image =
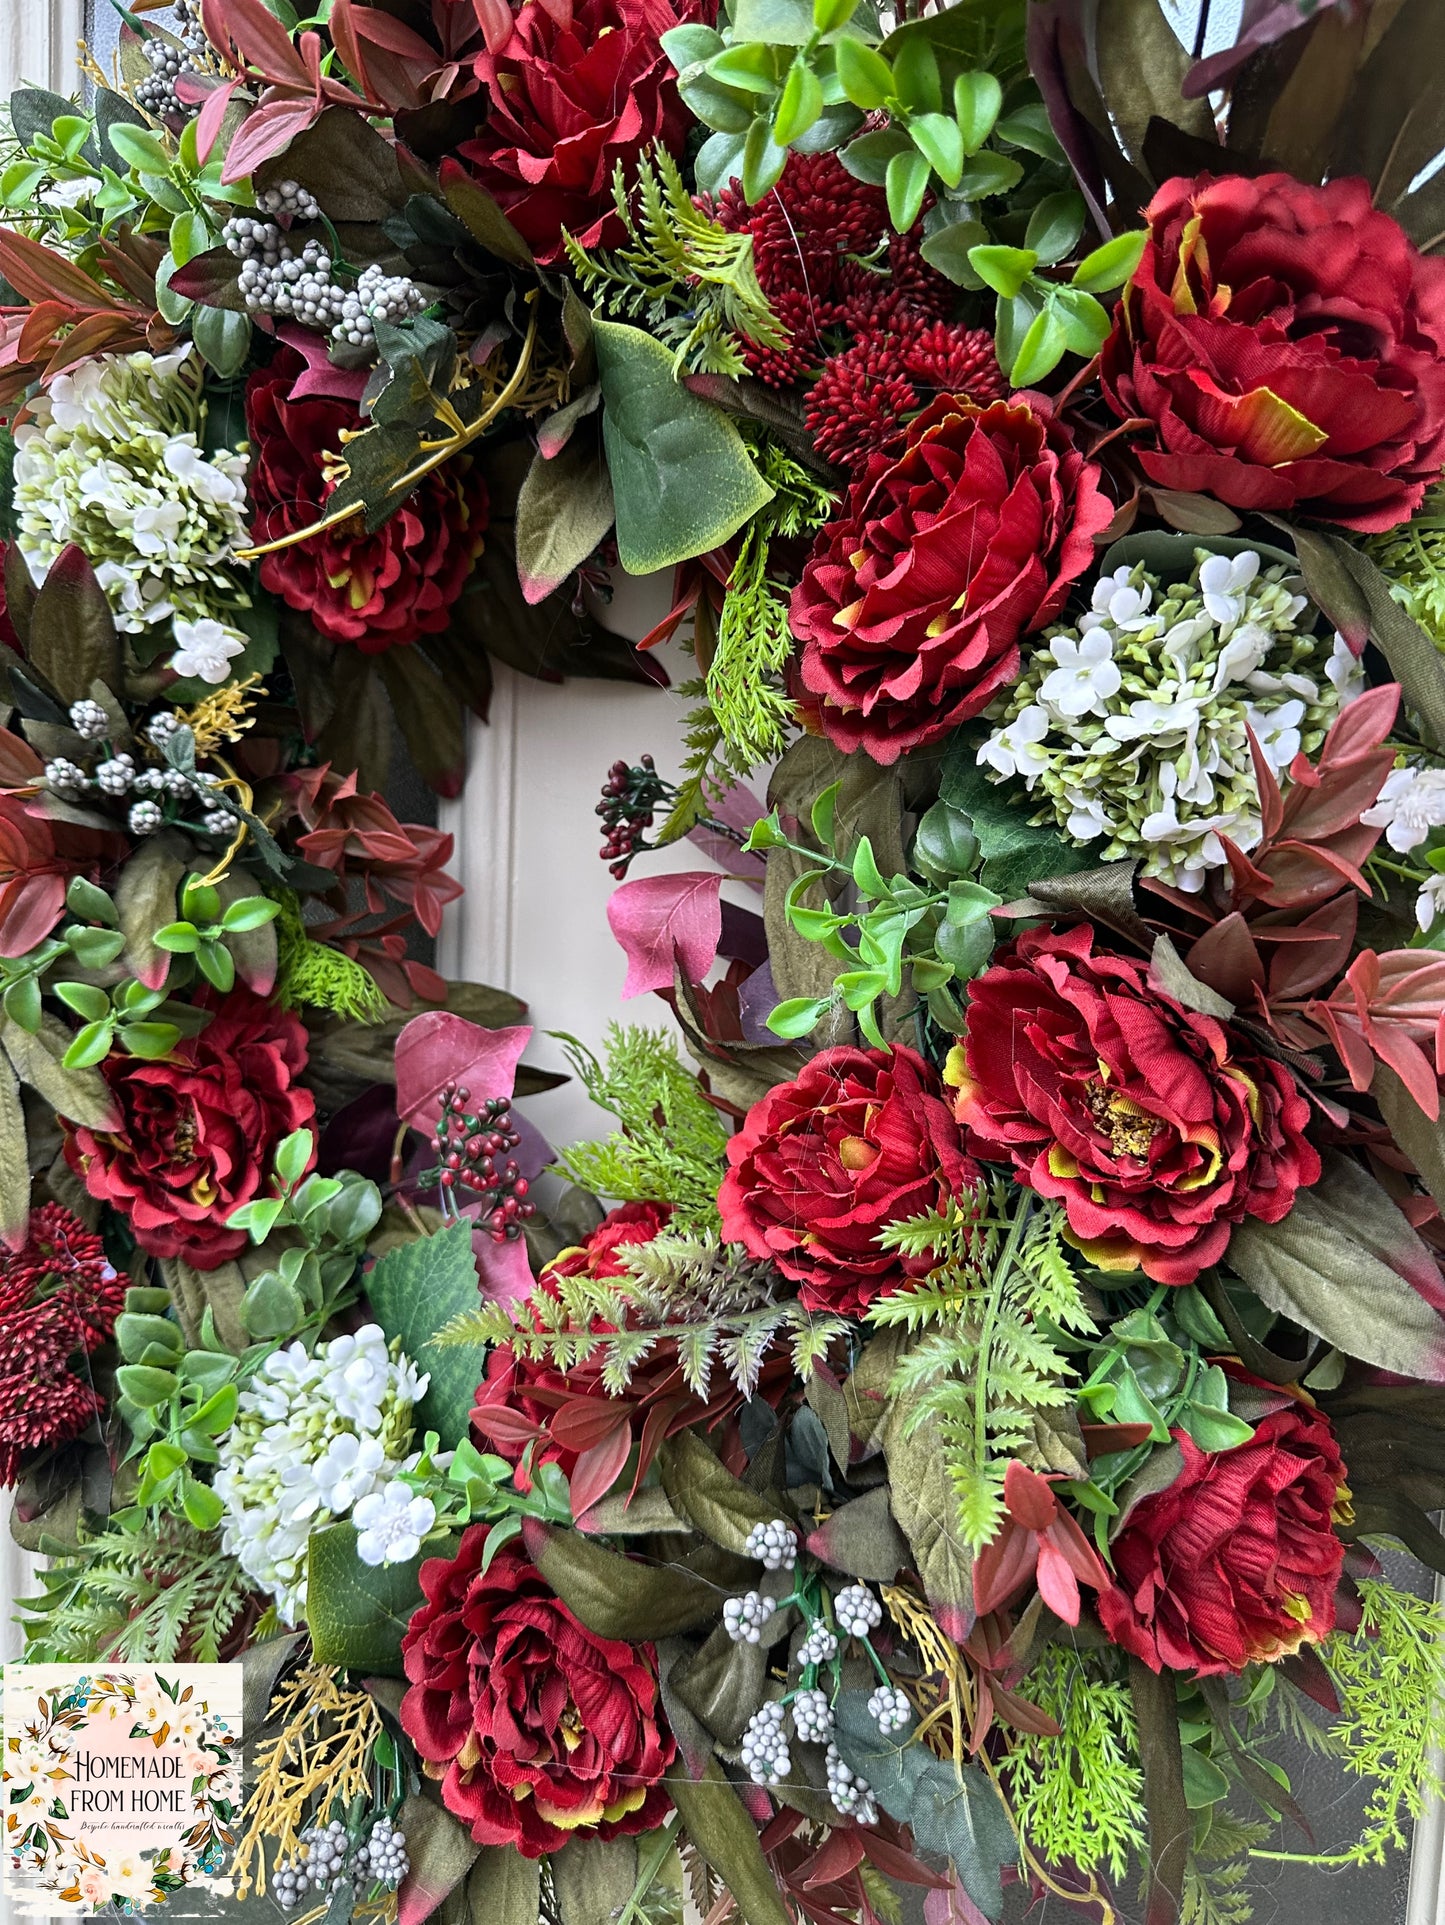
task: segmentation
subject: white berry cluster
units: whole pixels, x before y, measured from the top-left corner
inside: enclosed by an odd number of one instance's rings
[[[246,519],[246,455],[228,450],[204,453],[200,442],[205,423],[204,373],[187,344],[171,354],[100,355],[59,376],[27,404],[29,419],[15,429],[14,498],[18,543],[36,582],[42,582],[62,550],[73,541],[89,556],[121,631],[139,635],[177,620],[195,621],[250,604],[234,554],[250,542]]]
[[[838,1637],[819,1620],[812,1627],[798,1650],[797,1661],[802,1666],[828,1664],[838,1656],[839,1644]]]
[[[196,16],[194,0],[174,0],[173,41],[153,32],[141,42],[141,52],[149,70],[135,88],[135,103],[158,120],[177,114],[192,114],[197,111],[196,105],[183,103],[176,92],[175,81],[184,72],[193,72],[207,48],[206,37]]]
[[[798,1554],[798,1541],[794,1528],[784,1519],[775,1519],[752,1527],[746,1540],[745,1555],[761,1562],[768,1571],[793,1570],[796,1566]]]
[[[840,1815],[862,1825],[874,1825],[877,1821],[877,1806],[870,1787],[866,1780],[856,1775],[844,1761],[836,1746],[830,1743],[825,1759],[829,1797]]]
[[[287,317],[315,331],[326,333],[337,343],[364,347],[373,341],[376,320],[394,324],[420,313],[428,302],[409,277],[389,275],[379,264],[368,266],[351,286],[339,281],[333,273],[333,260],[322,241],[310,237],[294,247],[287,233],[292,221],[310,222],[320,218],[321,208],[309,191],[288,180],[258,197],[262,211],[278,217],[264,220],[245,213],[229,219],[221,230],[227,247],[240,261],[239,284],[248,311]]]
[[[728,1637],[735,1643],[759,1644],[763,1630],[777,1609],[776,1601],[755,1590],[738,1597],[726,1600],[723,1607],[723,1621]]]
[[[170,767],[138,766],[130,751],[109,752],[104,740],[110,723],[102,704],[84,699],[71,705],[71,725],[84,742],[103,744],[89,771],[66,756],[52,757],[44,767],[46,786],[65,799],[91,794],[115,800],[133,797],[126,820],[132,833],[141,836],[157,833],[168,820],[160,798],[168,797],[185,805],[195,799],[211,803],[201,819],[206,833],[229,838],[235,831],[235,816],[217,803],[218,778],[203,769],[189,774]],[[160,755],[180,724],[173,712],[164,711],[152,719],[145,732],[153,749]]]
[[[222,1546],[275,1601],[285,1623],[300,1623],[304,1610],[307,1545],[314,1527],[351,1512],[359,1501],[389,1484],[405,1459],[412,1428],[412,1411],[429,1383],[404,1356],[392,1357],[380,1326],[372,1324],[321,1346],[311,1355],[299,1341],[270,1355],[240,1398],[237,1418],[223,1444],[214,1486],[225,1507]],[[397,1535],[387,1526],[386,1545]]]
[[[884,1736],[906,1729],[912,1721],[912,1708],[906,1695],[901,1689],[887,1685],[879,1685],[870,1696],[867,1709]]]
[[[383,1814],[376,1819],[358,1860],[358,1867],[364,1878],[368,1877],[388,1890],[396,1890],[408,1873],[410,1866],[405,1832],[396,1827],[391,1818]]]
[[[853,1584],[837,1593],[834,1599],[834,1612],[837,1623],[844,1633],[863,1639],[881,1623],[883,1614],[880,1602],[864,1584]]]
[[[769,1702],[753,1715],[743,1735],[741,1743],[741,1761],[751,1781],[759,1786],[777,1786],[791,1773],[791,1758],[784,1726],[784,1707],[778,1702]]]
[[[107,734],[110,724],[106,710],[101,704],[89,699],[82,699],[72,704],[69,711],[70,724],[85,741],[99,740]]]
[[[1313,612],[1282,563],[1262,568],[1259,553],[1213,554],[1200,548],[1188,580],[1165,580],[1142,565],[1123,566],[1094,584],[1091,608],[1075,626],[1054,626],[1026,653],[1021,678],[987,713],[996,725],[977,755],[996,780],[1019,779],[1042,806],[1035,821],[1051,821],[1076,845],[1107,837],[1100,860],[1143,855],[1145,871],[1191,893],[1202,889],[1207,872],[1226,863],[1221,835],[1247,850],[1258,842],[1262,827],[1249,738],[1251,729],[1274,773],[1281,776],[1300,749],[1312,753],[1338,709],[1364,689],[1363,673],[1343,639],[1309,632]]]
[[[826,1692],[817,1688],[805,1688],[798,1691],[790,1703],[795,1730],[800,1742],[823,1743],[831,1739],[834,1728],[834,1715]]]
[[[342,1877],[348,1848],[346,1828],[342,1821],[334,1820],[323,1826],[311,1826],[301,1833],[298,1852],[298,1868],[303,1870],[305,1878],[318,1892],[329,1893]]]

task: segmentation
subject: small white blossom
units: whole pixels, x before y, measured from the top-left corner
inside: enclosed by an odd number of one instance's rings
[[[351,1516],[357,1531],[357,1553],[363,1563],[374,1566],[409,1562],[419,1554],[421,1543],[436,1521],[435,1504],[397,1479],[380,1489],[369,1492],[356,1503]]]
[[[230,672],[230,662],[246,648],[246,636],[209,616],[191,622],[177,617],[173,630],[177,646],[170,663],[172,670],[182,678],[196,677],[214,685],[224,683]]]
[[[1336,631],[1332,653],[1325,667],[1325,674],[1338,693],[1340,706],[1344,707],[1365,691],[1366,679],[1362,661],[1350,647],[1343,636]]]
[[[1260,571],[1260,556],[1252,551],[1245,551],[1232,557],[1212,555],[1202,564],[1199,574],[1199,586],[1207,614],[1219,627],[1226,627],[1239,620],[1245,605],[1245,593]]]
[[[988,711],[994,729],[977,750],[977,761],[997,780],[1019,780],[1035,803],[1034,822],[1052,821],[1074,844],[1102,843],[1098,859],[1142,858],[1144,871],[1190,893],[1203,888],[1208,871],[1226,863],[1225,837],[1245,851],[1259,842],[1260,808],[1248,733],[1253,728],[1273,768],[1284,776],[1297,753],[1313,754],[1352,683],[1338,643],[1313,631],[1314,614],[1280,562],[1262,570],[1257,552],[1225,558],[1196,547],[1193,573],[1176,582],[1149,573],[1143,564],[1118,569],[1093,585],[1091,610],[1074,626],[1059,625],[1026,649],[1020,678]]]
[[[304,1614],[307,1549],[312,1531],[391,1485],[407,1456],[412,1430],[412,1410],[429,1383],[405,1357],[392,1357],[380,1327],[373,1324],[319,1346],[313,1355],[298,1341],[270,1355],[241,1395],[236,1421],[222,1443],[214,1486],[223,1503],[222,1544],[260,1588],[271,1595],[285,1623],[298,1623]]]
[[[1408,853],[1425,841],[1433,830],[1445,825],[1445,770],[1405,766],[1392,771],[1386,779],[1376,802],[1360,816],[1363,824],[1385,829],[1385,838],[1391,848],[1400,853]]]
[[[1075,642],[1065,635],[1056,636],[1048,649],[1058,666],[1046,676],[1039,690],[1040,700],[1060,716],[1075,719],[1089,713],[1100,713],[1109,699],[1118,692],[1123,677],[1113,660],[1113,640],[1106,630],[1096,629]]]
[[[76,542],[89,557],[122,631],[137,635],[179,617],[190,622],[249,604],[243,574],[233,557],[249,540],[246,516],[246,455],[232,450],[203,451],[204,371],[187,345],[173,354],[100,355],[57,377],[27,404],[27,418],[15,431],[14,498],[18,545],[38,583],[68,543]]]

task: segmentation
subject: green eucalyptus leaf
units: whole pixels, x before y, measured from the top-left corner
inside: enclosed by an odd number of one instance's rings
[[[888,127],[860,135],[840,151],[839,158],[846,171],[853,177],[869,185],[881,186],[885,184],[888,165],[895,155],[909,151],[911,144],[907,134],[900,128]]]
[[[847,98],[864,112],[880,109],[893,90],[894,78],[892,66],[876,50],[851,35],[842,35],[834,46],[837,77]]]
[[[832,998],[813,999],[800,997],[787,999],[776,1006],[766,1019],[766,1026],[775,1034],[788,1039],[796,1039],[810,1034],[832,1006]]]
[[[790,68],[773,122],[772,137],[779,145],[786,147],[803,136],[817,122],[823,111],[823,91],[818,77],[800,53]]]
[[[594,332],[604,399],[603,432],[614,495],[619,558],[629,573],[645,574],[715,548],[735,534],[773,497],[731,420],[674,380],[672,351],[638,328],[594,319]]]
[[[1056,310],[1052,300],[1048,300],[1023,337],[1008,377],[1015,388],[1027,388],[1044,379],[1058,364],[1067,350],[1066,329]]]
[[[1113,237],[1085,257],[1074,270],[1071,285],[1088,293],[1106,292],[1122,286],[1135,272],[1148,238],[1147,230],[1135,230]]]
[[[964,160],[964,145],[957,123],[941,113],[924,113],[911,118],[909,131],[914,144],[924,155],[940,178],[950,187],[957,187],[962,175]]]
[[[930,180],[931,168],[927,157],[911,145],[907,150],[894,155],[887,164],[885,175],[885,189],[890,218],[896,231],[905,232],[913,226],[918,217]]]
[[[984,283],[1004,300],[1011,300],[1019,294],[1039,261],[1032,249],[989,244],[969,249],[970,265]]]
[[[1040,262],[1051,265],[1065,259],[1076,245],[1083,231],[1086,215],[1084,199],[1076,190],[1070,189],[1044,196],[1035,206],[1030,216],[1025,237],[1025,246],[1035,252]]]

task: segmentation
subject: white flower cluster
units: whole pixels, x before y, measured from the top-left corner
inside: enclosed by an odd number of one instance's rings
[[[745,1543],[745,1555],[762,1562],[768,1571],[794,1570],[797,1564],[798,1540],[793,1527],[783,1518],[752,1526]]]
[[[1360,818],[1365,825],[1384,829],[1386,843],[1398,853],[1409,853],[1428,840],[1433,831],[1445,826],[1445,769],[1406,765],[1394,769],[1387,778],[1375,803]],[[1416,916],[1421,931],[1428,933],[1445,908],[1445,874],[1436,873],[1424,882],[1417,897]]]
[[[187,346],[162,357],[141,353],[99,356],[60,376],[28,404],[29,419],[17,429],[14,469],[17,540],[34,577],[41,582],[66,544],[76,541],[90,559],[122,630],[136,635],[178,619],[182,624],[207,622],[220,610],[249,604],[232,555],[247,544],[245,454],[231,451],[203,452],[200,437],[204,423],[203,374]]]
[[[1052,627],[1027,659],[1019,682],[989,712],[998,725],[979,749],[977,760],[1000,780],[1020,778],[1070,840],[1080,845],[1107,836],[1101,860],[1143,855],[1145,871],[1191,893],[1202,889],[1207,870],[1225,865],[1221,834],[1248,850],[1260,839],[1259,801],[1248,740],[1251,729],[1276,775],[1283,772],[1301,748],[1313,752],[1335,712],[1364,688],[1362,670],[1339,635],[1329,641],[1298,625],[1311,606],[1286,580],[1282,563],[1261,571],[1260,555],[1249,550],[1231,557],[1199,551],[1188,582],[1167,584],[1139,564],[1098,580],[1090,609],[1076,627]]]
[[[238,1416],[223,1444],[214,1486],[225,1507],[223,1546],[274,1600],[285,1623],[299,1623],[304,1610],[307,1543],[314,1529],[344,1515],[389,1484],[403,1464],[412,1430],[412,1411],[430,1382],[404,1357],[392,1358],[382,1329],[373,1323],[319,1347],[313,1356],[298,1342],[269,1356],[239,1400]],[[422,1514],[387,1504],[362,1520],[376,1537],[377,1562],[390,1561],[385,1552],[421,1535],[409,1528]]]

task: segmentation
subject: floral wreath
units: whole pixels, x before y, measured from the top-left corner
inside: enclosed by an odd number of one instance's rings
[[[239,1739],[226,1722],[195,1697],[195,1686],[157,1674],[140,1682],[123,1672],[99,1672],[36,1698],[36,1722],[6,1736],[4,1759],[7,1847],[14,1872],[40,1875],[44,1889],[61,1903],[95,1910],[111,1906],[130,1916],[199,1880],[212,1881],[223,1869],[240,1807]],[[159,1755],[168,1747],[183,1750],[193,1764],[189,1787],[193,1817],[173,1845],[142,1848],[106,1859],[77,1835],[62,1786],[73,1777],[70,1757],[87,1725],[100,1719],[133,1718],[127,1736],[150,1740]]]
[[[84,99],[17,89],[0,153],[0,1477],[45,1571],[20,1611],[35,1662],[240,1662],[261,1705],[236,1853],[239,1899],[411,1925],[456,1904],[507,1925],[588,1925],[587,1903],[662,1925],[692,1896],[715,1925],[877,1925],[915,1885],[933,1921],[1000,1917],[1008,1886],[1112,1925],[1137,1884],[1152,1925],[1245,1920],[1255,1864],[1380,1865],[1443,1787],[1445,1623],[1424,1574],[1445,1572],[1445,720],[1445,224],[1432,99],[1438,0],[1247,0],[1228,46],[1206,2],[1193,46],[1154,0],[328,0],[133,0],[108,75],[86,55]],[[450,837],[386,801],[393,740],[439,797],[457,795],[498,663],[538,679],[684,680],[685,744],[597,770],[608,923],[660,1021],[561,1045],[612,1133],[555,1149],[523,1106],[555,1085],[514,988],[444,980],[428,958],[457,885]],[[1298,1743],[1331,1753],[1366,1789],[1359,1835],[1315,1840],[1285,1760]],[[652,628],[634,647],[603,619],[626,576],[664,583]],[[648,871],[652,851],[688,843],[691,868]]]

